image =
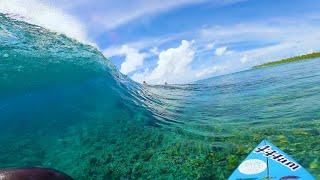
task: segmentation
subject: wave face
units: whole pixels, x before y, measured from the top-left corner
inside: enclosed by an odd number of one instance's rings
[[[320,59],[261,69],[252,70],[206,80],[187,85],[143,86],[132,81],[117,71],[113,65],[95,48],[82,44],[63,35],[51,32],[43,28],[10,18],[0,14],[0,167],[15,167],[38,166],[54,168],[67,173],[77,179],[171,179],[197,179],[201,178],[218,179],[226,179],[241,161],[262,139],[266,138],[291,155],[316,176],[320,178],[320,144],[318,138],[320,134]]]

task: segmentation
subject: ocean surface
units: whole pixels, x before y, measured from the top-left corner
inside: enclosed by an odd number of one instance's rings
[[[97,49],[34,25],[12,19],[0,13],[0,168],[35,166],[55,168],[68,174],[77,179],[226,179],[251,150],[263,139],[267,139],[299,162],[316,177],[320,178],[320,59],[250,70],[200,81],[186,85],[144,86],[134,82],[119,72]]]

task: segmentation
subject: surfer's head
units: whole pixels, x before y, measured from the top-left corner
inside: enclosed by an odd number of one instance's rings
[[[53,169],[43,168],[10,168],[6,169],[0,169],[0,179],[3,180],[72,180],[72,178],[64,173],[58,171]]]

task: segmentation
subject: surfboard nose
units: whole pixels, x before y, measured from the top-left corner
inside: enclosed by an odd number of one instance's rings
[[[263,140],[247,157],[234,171],[228,179],[228,180],[251,179],[269,179],[292,180],[296,179],[311,180],[315,180],[315,178],[305,169],[288,155],[284,153],[284,152],[274,145],[266,140]]]
[[[10,168],[0,169],[0,180],[73,180],[73,178],[62,172],[60,172],[54,169],[44,168],[33,167],[29,168]]]

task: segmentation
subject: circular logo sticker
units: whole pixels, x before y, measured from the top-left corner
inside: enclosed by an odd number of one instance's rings
[[[249,175],[256,174],[263,172],[267,167],[267,165],[264,161],[257,159],[249,159],[251,160],[247,160],[241,163],[238,169],[241,173]]]

